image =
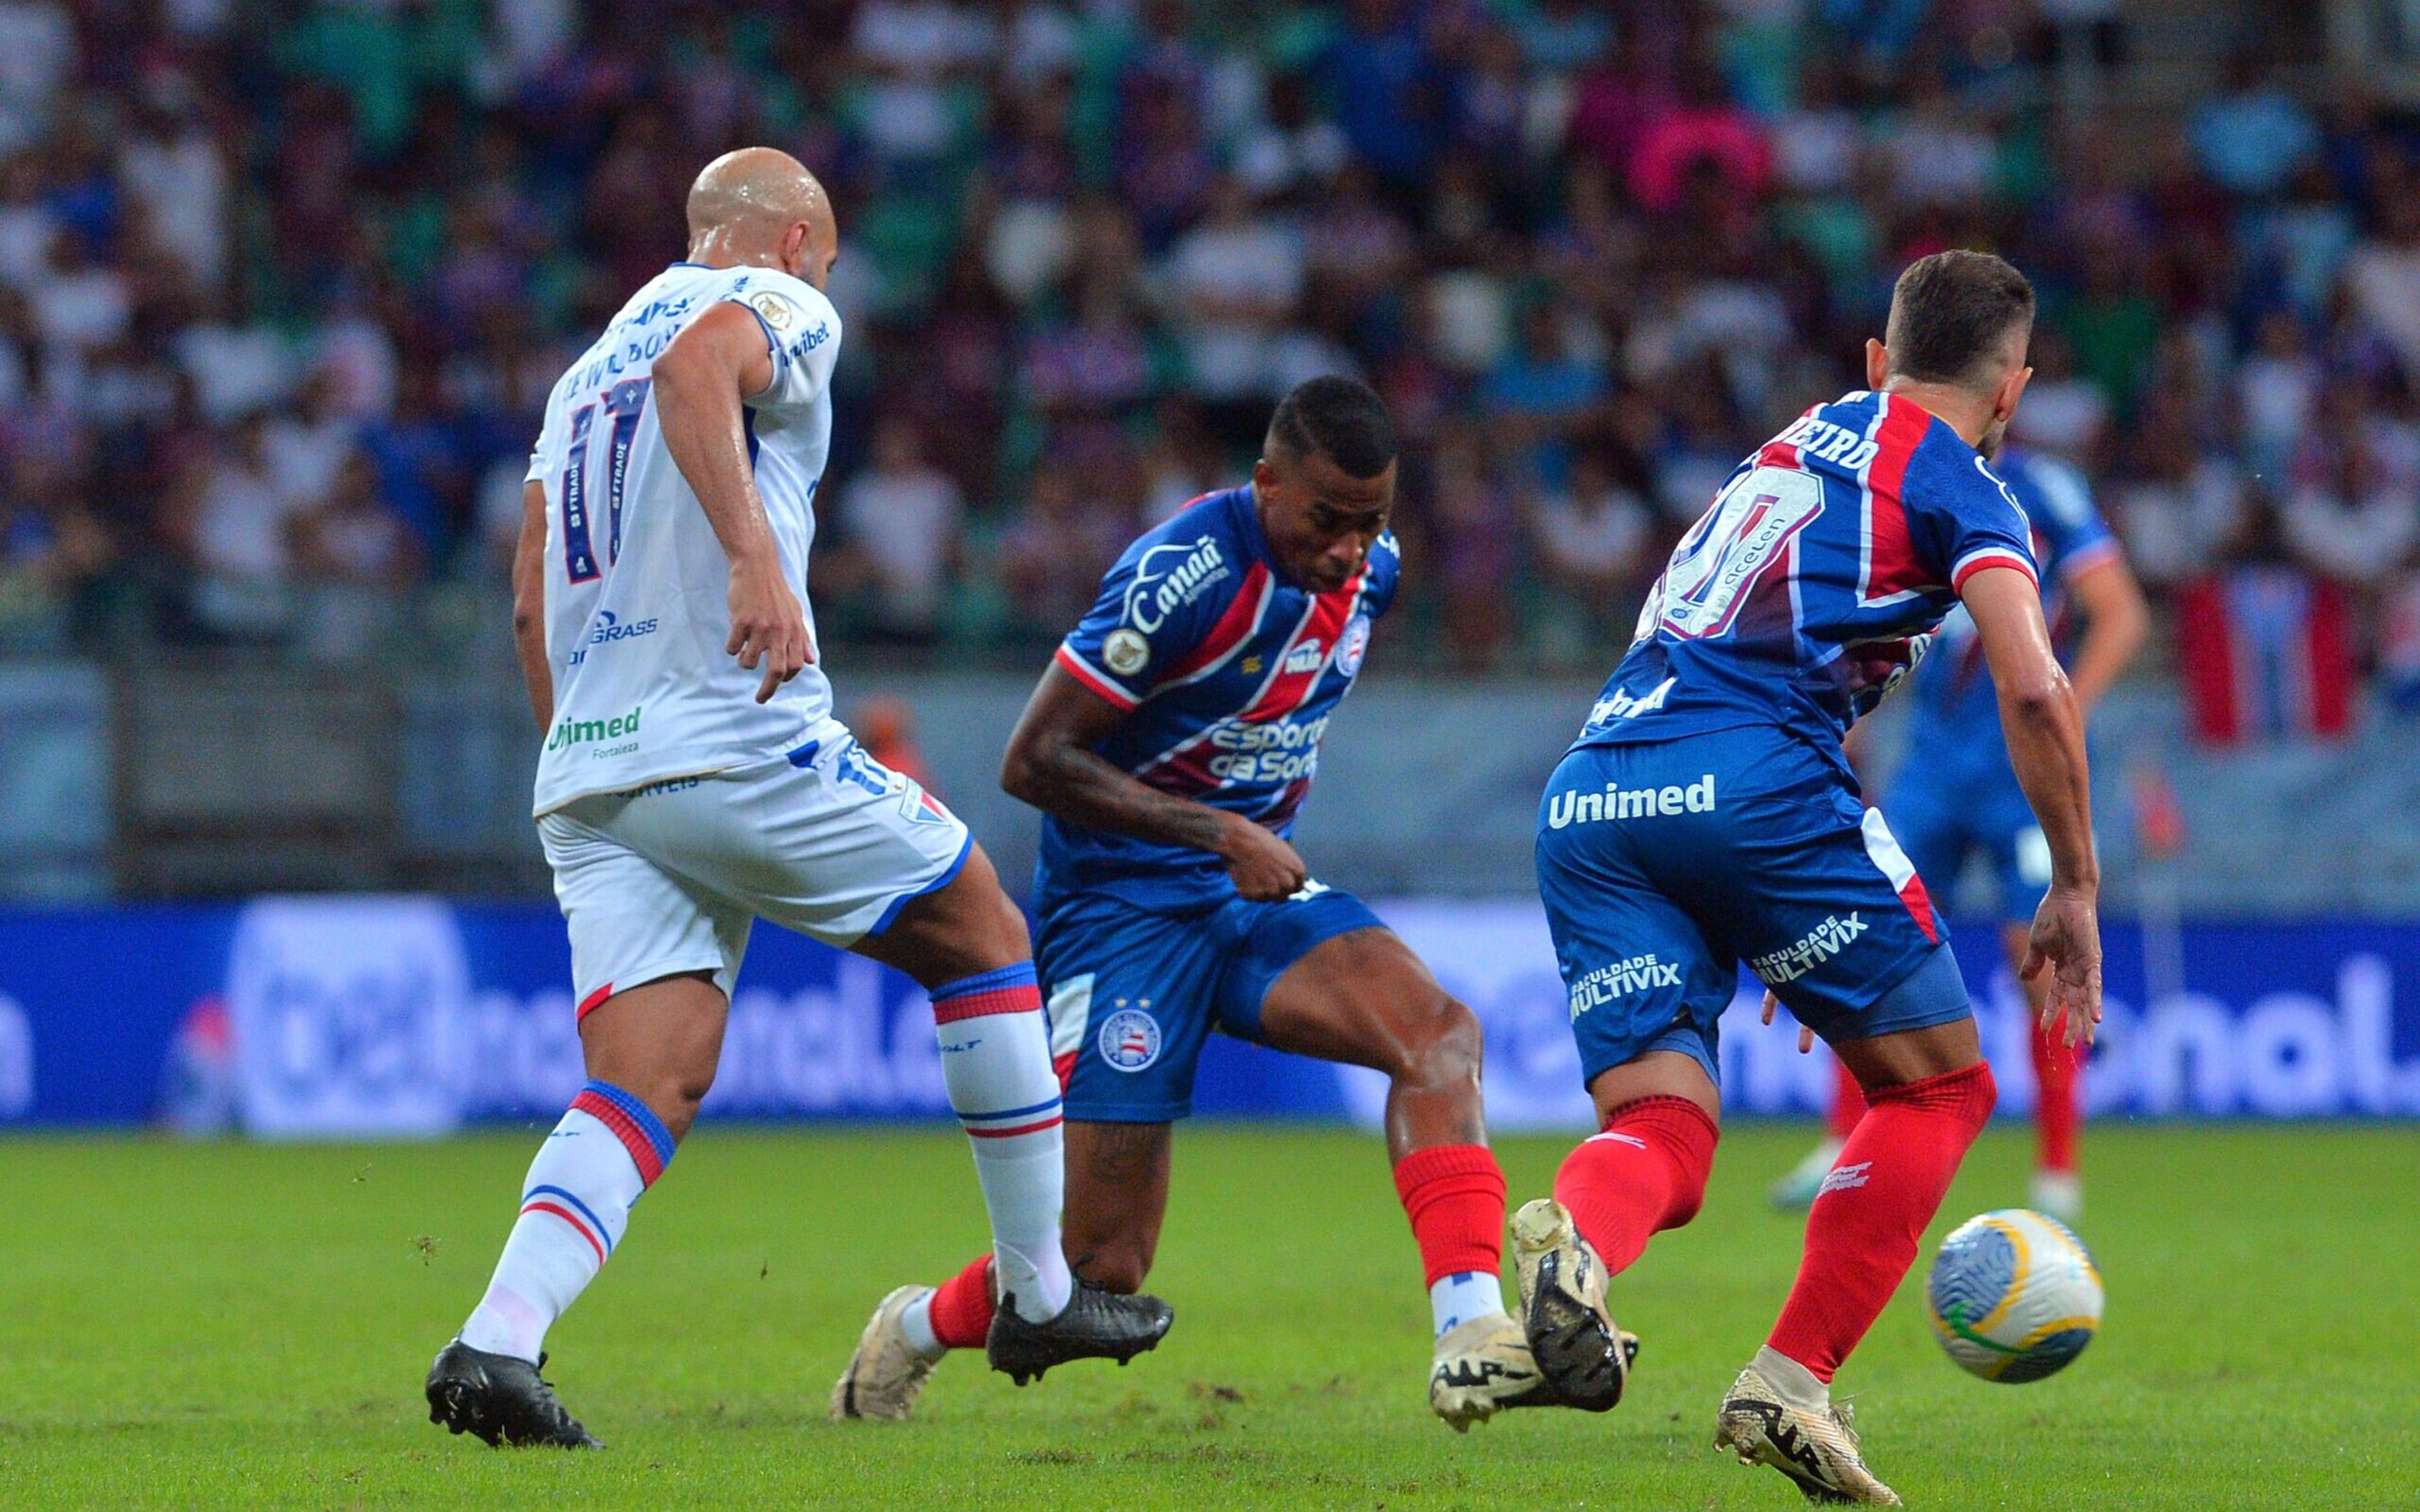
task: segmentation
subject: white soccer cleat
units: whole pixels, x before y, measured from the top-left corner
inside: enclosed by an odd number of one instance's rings
[[[1714,1447],[1733,1451],[1744,1464],[1765,1464],[1790,1477],[1810,1503],[1900,1505],[1900,1497],[1872,1475],[1863,1462],[1849,1407],[1828,1402],[1820,1412],[1789,1404],[1752,1363],[1737,1379],[1719,1410]]]
[[[1525,1204],[1514,1215],[1511,1225],[1519,1287],[1521,1322],[1541,1374],[1563,1404],[1597,1412],[1608,1410],[1620,1401],[1637,1341],[1616,1327],[1606,1304],[1606,1271],[1595,1252],[1578,1233],[1566,1208],[1548,1197]]]
[[[2030,1207],[2071,1227],[2079,1224],[2083,1216],[2084,1197],[2080,1175],[2074,1171],[2036,1170],[2031,1181]]]
[[[907,1336],[901,1319],[909,1305],[932,1294],[934,1288],[911,1285],[898,1288],[883,1298],[862,1332],[856,1351],[831,1392],[828,1413],[833,1420],[855,1419],[906,1420],[938,1360],[917,1350]]]
[[[1436,1339],[1429,1388],[1429,1401],[1435,1413],[1459,1433],[1511,1406],[1545,1405],[1559,1399],[1544,1381],[1521,1326],[1508,1315],[1497,1313],[1463,1321]]]

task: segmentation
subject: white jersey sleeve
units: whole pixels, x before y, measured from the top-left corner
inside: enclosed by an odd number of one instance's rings
[[[760,410],[797,409],[813,404],[826,393],[840,346],[841,321],[837,311],[825,295],[800,280],[777,272],[751,273],[724,298],[750,310],[764,332],[773,359],[773,376],[768,388],[749,400],[750,407]]]

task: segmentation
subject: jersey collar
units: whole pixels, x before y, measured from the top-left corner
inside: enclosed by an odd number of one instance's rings
[[[1239,533],[1248,555],[1265,565],[1279,583],[1290,587],[1296,586],[1275,558],[1268,546],[1259,519],[1257,486],[1249,482],[1237,491],[1240,501]]]

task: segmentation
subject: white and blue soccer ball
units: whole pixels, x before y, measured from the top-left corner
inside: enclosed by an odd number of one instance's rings
[[[2076,1358],[2097,1334],[2105,1301],[2102,1279],[2088,1250],[2071,1229],[2040,1212],[2011,1208],[1975,1216],[1947,1234],[1931,1269],[1927,1288],[1928,1312],[1937,1338],[1953,1361],[1975,1376],[2004,1383],[2029,1382],[2055,1373]]]

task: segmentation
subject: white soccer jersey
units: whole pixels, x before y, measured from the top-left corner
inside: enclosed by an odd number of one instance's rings
[[[773,352],[773,380],[743,411],[756,481],[790,586],[805,606],[814,494],[826,464],[832,419],[828,384],[843,334],[839,316],[824,295],[791,274],[754,267],[718,268],[675,263],[639,290],[552,390],[528,476],[543,484],[549,509],[544,621],[555,703],[535,779],[535,811],[542,815],[580,797],[745,764],[797,747],[830,710],[829,683],[812,663],[764,705],[753,701],[762,679],[727,654],[729,559],[665,445],[650,393],[652,363],[690,322],[718,301],[737,302],[753,313]]]

